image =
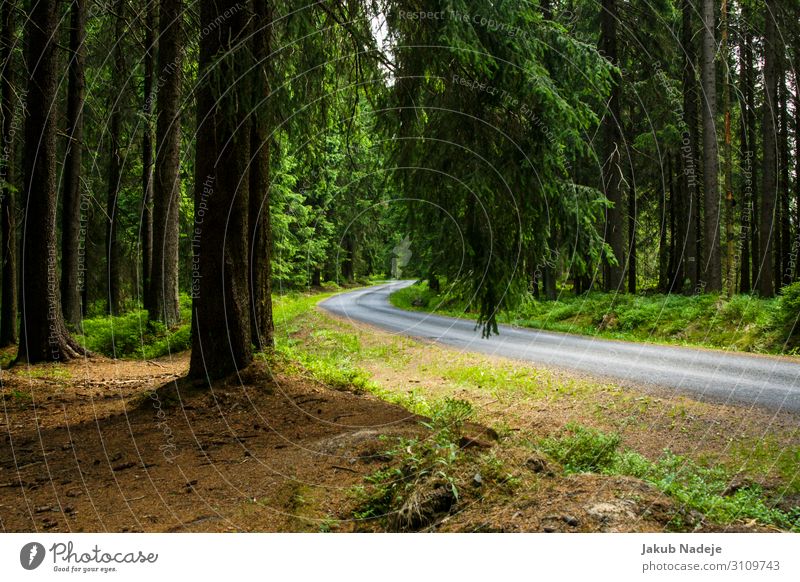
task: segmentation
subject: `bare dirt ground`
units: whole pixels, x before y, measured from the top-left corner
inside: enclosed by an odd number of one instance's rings
[[[292,531],[322,529],[349,505],[350,489],[370,467],[377,434],[408,435],[420,431],[420,424],[401,408],[370,397],[337,391],[298,378],[272,377],[264,368],[246,371],[240,385],[237,381],[202,392],[187,390],[180,404],[163,389],[151,397],[154,389],[185,374],[188,367],[188,353],[176,357],[155,362],[112,361],[103,359],[4,371],[0,431],[5,441],[0,452],[0,529],[6,531]]]

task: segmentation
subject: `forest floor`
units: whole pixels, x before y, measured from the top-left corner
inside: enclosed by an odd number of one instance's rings
[[[682,397],[622,387],[573,374],[427,344],[335,319],[312,308],[317,299],[304,297],[278,310],[278,349],[275,357],[257,362],[236,377],[203,391],[181,380],[188,368],[188,352],[150,361],[97,358],[52,365],[16,366],[2,372],[0,431],[5,441],[0,450],[0,531],[375,531],[400,530],[473,531],[770,531],[796,528],[800,493],[800,422],[796,416],[696,402]]]

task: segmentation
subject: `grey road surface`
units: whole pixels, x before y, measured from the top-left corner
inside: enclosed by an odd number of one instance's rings
[[[690,395],[696,398],[732,404],[765,407],[776,410],[800,412],[800,363],[784,358],[599,339],[589,337],[504,326],[500,326],[500,335],[484,340],[473,321],[403,310],[391,306],[387,297],[395,290],[410,285],[412,281],[402,281],[336,295],[322,302],[321,306],[330,313],[403,335],[431,340],[463,350],[512,358],[614,379],[624,384],[651,385]]]

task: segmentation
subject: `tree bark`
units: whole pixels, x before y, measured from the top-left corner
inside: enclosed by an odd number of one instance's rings
[[[156,4],[154,0],[148,5],[145,27],[145,51],[143,67],[144,71],[143,79],[144,99],[142,111],[144,119],[144,128],[142,136],[142,205],[140,234],[142,254],[142,282],[141,286],[144,306],[152,305],[150,293],[153,247],[153,167],[154,163],[153,140],[153,128],[152,113],[155,96],[153,89],[154,65],[154,57],[156,49]]]
[[[160,5],[158,67],[160,85],[157,104],[156,163],[154,180],[153,241],[151,281],[148,297],[150,302],[146,307],[152,320],[163,321],[168,327],[176,324],[180,320],[178,281],[178,264],[180,185],[179,173],[180,155],[180,106],[183,56],[182,37],[183,0],[162,0]]]
[[[780,178],[780,232],[781,248],[779,265],[780,270],[776,279],[776,289],[791,283],[791,263],[797,250],[792,248],[790,203],[791,197],[790,170],[790,162],[788,95],[787,59],[782,58],[779,91],[780,123],[779,146]]]
[[[106,219],[107,310],[110,315],[119,315],[121,307],[120,253],[118,231],[118,200],[120,191],[122,162],[120,148],[122,116],[121,106],[122,92],[116,92],[111,98],[111,108],[109,128],[109,150]],[[124,83],[124,58],[121,44],[123,36],[123,15],[124,3],[120,0],[115,3],[115,44],[112,50],[113,56],[111,82],[113,87],[120,89]]]
[[[272,19],[271,8],[267,0],[253,0],[253,54],[256,64],[254,71],[254,108],[251,126],[251,163],[249,169],[249,239],[250,243],[249,254],[250,262],[249,269],[251,304],[251,336],[256,349],[260,351],[274,347],[274,329],[271,298],[271,257],[270,184],[270,135],[267,111],[267,100],[270,93],[268,60],[271,52],[271,27]]]
[[[703,285],[705,292],[718,292],[722,290],[720,241],[720,198],[718,174],[719,170],[718,147],[715,121],[717,110],[715,57],[716,51],[714,0],[703,0],[703,25],[701,71],[703,94],[703,163],[704,199],[704,240]]]
[[[69,336],[62,314],[58,276],[56,233],[56,132],[55,117],[57,94],[56,30],[59,17],[58,0],[39,0],[31,5],[26,32],[28,46],[27,61],[29,69],[27,100],[28,116],[25,129],[23,197],[25,201],[25,215],[22,226],[21,285],[21,310],[20,343],[17,358],[18,362],[62,361],[81,356],[86,352]]]
[[[729,38],[729,0],[722,0],[721,11],[721,33],[722,37],[721,50],[723,65],[723,98],[724,120],[724,171],[725,205],[726,250],[725,257],[725,291],[730,296],[734,295],[736,286],[734,254],[734,214],[733,181],[732,135],[731,128],[731,102],[730,91],[731,79],[729,67],[730,58],[728,36]]]
[[[196,282],[193,286],[192,350],[189,376],[198,379],[214,379],[233,373],[252,362],[248,269],[249,155],[250,137],[248,101],[252,94],[248,72],[252,63],[252,54],[248,45],[248,15],[235,0],[220,0],[214,3],[205,2],[200,5],[201,27],[209,31],[201,37],[197,97],[197,121],[194,252],[193,263],[197,265]]]
[[[747,13],[743,12],[740,28],[739,42],[740,66],[740,97],[739,101],[740,109],[741,173],[743,177],[741,188],[742,201],[740,213],[741,230],[740,239],[742,248],[739,267],[739,291],[748,294],[751,290],[751,240],[753,225],[753,187],[752,144],[749,132],[749,119],[752,114],[749,107],[749,94],[752,90],[750,78],[752,67],[752,59],[751,34],[747,17]]]
[[[773,270],[774,222],[776,195],[777,157],[777,45],[775,16],[776,4],[775,0],[766,0],[765,19],[765,48],[764,71],[765,99],[763,110],[763,170],[760,206],[759,243],[760,266],[757,275],[759,293],[765,297],[772,297],[775,293],[773,282]]]
[[[0,94],[2,113],[2,159],[0,159],[0,181],[2,185],[0,196],[0,260],[2,260],[2,286],[0,310],[0,348],[17,343],[17,280],[15,195],[11,185],[15,179],[14,165],[15,154],[14,127],[16,111],[14,93],[12,52],[14,29],[14,2],[10,1],[3,2],[0,16],[2,28],[0,42],[0,67],[2,67]]]
[[[685,237],[679,243],[680,264],[675,272],[684,273],[689,286],[683,290],[690,293],[696,293],[699,288],[699,259],[697,229],[699,215],[698,174],[699,163],[698,156],[698,114],[696,70],[695,66],[696,54],[694,43],[694,8],[692,0],[683,0],[682,9],[682,35],[681,42],[683,53],[683,112],[685,125],[682,140],[681,154],[683,178],[683,211],[681,220],[685,229]],[[682,279],[679,286],[683,289],[685,285]]]
[[[605,265],[605,287],[607,291],[624,291],[623,284],[624,242],[622,223],[622,198],[620,186],[621,158],[619,149],[620,145],[620,80],[616,72],[613,76],[608,108],[602,122],[603,160],[603,190],[607,199],[611,202],[612,206],[606,210],[604,237],[614,256],[616,264],[607,261]],[[603,56],[614,65],[618,65],[617,42],[617,7],[616,0],[602,0],[600,46]]]
[[[64,173],[64,181],[61,224],[62,231],[61,262],[61,298],[65,322],[74,329],[81,331],[81,293],[86,265],[85,246],[81,246],[81,177],[83,138],[83,112],[85,97],[85,64],[86,0],[75,0],[71,6],[69,80],[67,102],[67,140]]]

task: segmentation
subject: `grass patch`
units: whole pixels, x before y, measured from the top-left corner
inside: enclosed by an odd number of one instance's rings
[[[562,465],[566,472],[590,472],[614,475],[626,475],[641,479],[651,484],[681,504],[685,509],[697,511],[718,524],[728,524],[741,520],[753,519],[765,524],[800,533],[800,508],[784,511],[771,505],[762,487],[752,483],[746,483],[739,487],[730,487],[735,475],[725,466],[707,467],[685,457],[666,451],[657,461],[651,461],[633,450],[620,450],[621,440],[618,435],[570,423],[562,435],[541,440],[538,447]],[[677,529],[685,525],[677,521],[673,524]],[[675,520],[681,520],[680,514],[676,514]]]
[[[131,358],[152,359],[187,350],[191,347],[191,298],[183,293],[180,298],[180,307],[181,325],[168,329],[162,323],[149,321],[147,311],[143,309],[136,309],[119,316],[99,316],[82,320],[83,333],[74,336],[89,351],[117,358]]]

